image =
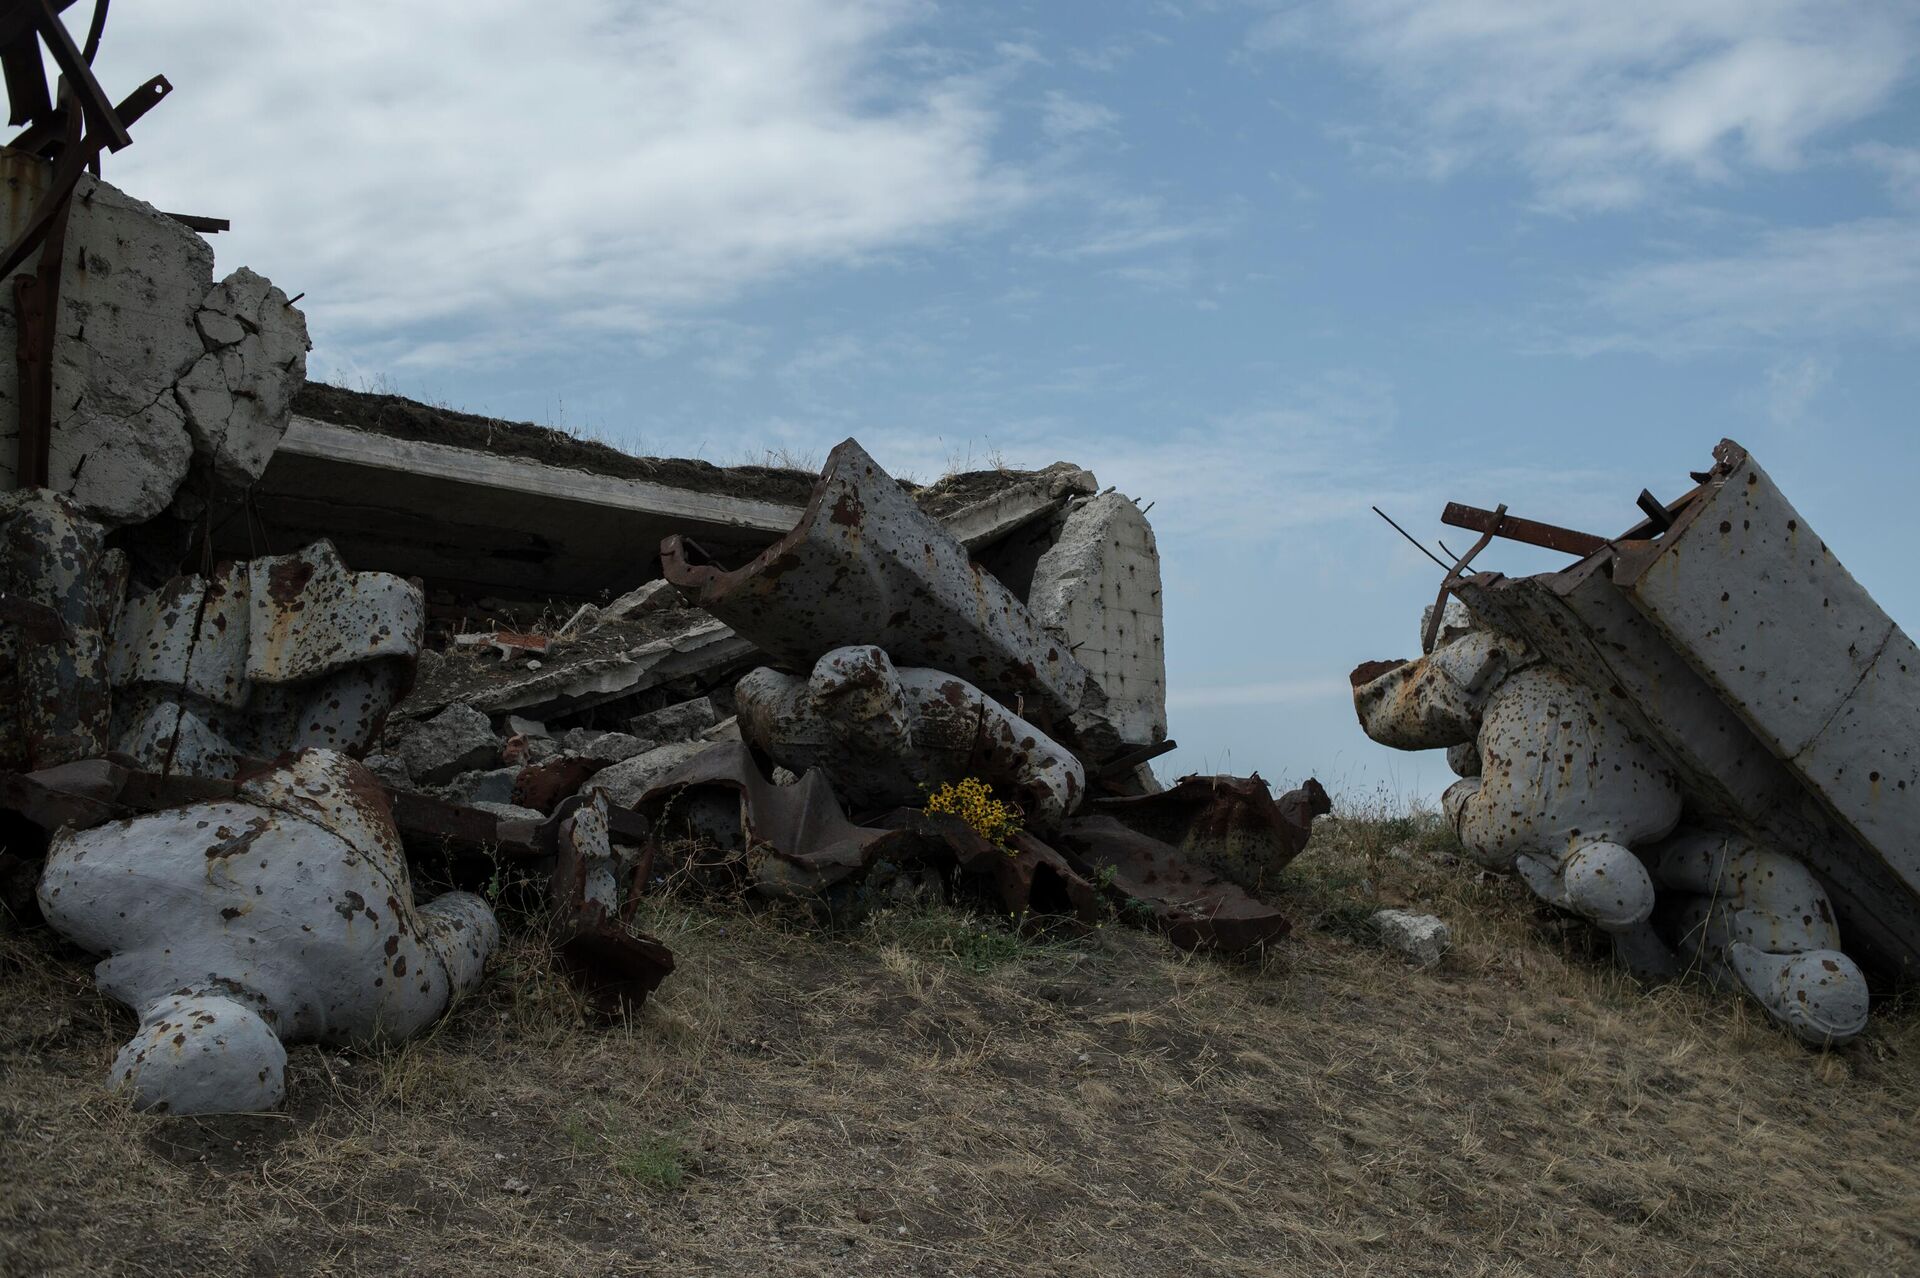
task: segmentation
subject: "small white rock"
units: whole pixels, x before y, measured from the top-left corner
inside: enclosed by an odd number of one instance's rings
[[[1383,945],[1421,967],[1429,967],[1437,964],[1451,946],[1451,933],[1447,923],[1435,917],[1393,909],[1377,911],[1372,917],[1372,923]]]

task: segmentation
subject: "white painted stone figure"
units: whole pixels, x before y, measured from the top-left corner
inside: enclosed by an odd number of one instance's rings
[[[234,800],[195,804],[54,836],[37,896],[47,921],[67,939],[104,957],[94,970],[101,990],[140,1013],[141,1028],[119,1053],[109,1079],[141,1108],[175,1114],[263,1111],[284,1099],[286,1042],[345,1044],[404,1039],[441,1017],[453,999],[475,987],[500,934],[492,912],[480,897],[457,891],[416,906],[404,854],[384,795],[363,765],[330,750],[306,750],[278,769],[242,784]]]
[[[1782,851],[1760,847],[1741,836],[1690,829],[1678,834],[1684,798],[1675,772],[1609,706],[1603,696],[1542,660],[1529,646],[1478,625],[1458,601],[1451,599],[1433,651],[1415,661],[1366,665],[1355,671],[1354,700],[1369,737],[1401,749],[1443,748],[1460,777],[1442,796],[1442,808],[1470,856],[1488,868],[1520,876],[1539,897],[1612,933],[1622,962],[1643,976],[1669,976],[1680,970],[1675,951],[1719,985],[1744,989],[1777,1021],[1811,1043],[1844,1041],[1863,1029],[1868,1009],[1864,976],[1843,953],[1825,892],[1809,871]]]
[[[1085,793],[1086,775],[1079,759],[1040,730],[963,679],[937,670],[895,667],[884,651],[871,645],[837,648],[821,657],[807,679],[764,668],[748,673],[735,688],[741,737],[798,775],[818,766],[833,782],[835,791],[857,809],[921,803],[922,788],[974,775],[1017,797],[1037,829],[1056,824],[1076,809]]]

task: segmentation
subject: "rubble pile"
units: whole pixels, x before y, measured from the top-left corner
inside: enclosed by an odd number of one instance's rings
[[[1641,978],[1660,981],[1690,970],[1750,997],[1773,1019],[1812,1044],[1844,1042],[1865,1028],[1871,994],[1909,986],[1920,971],[1920,653],[1847,572],[1745,449],[1724,440],[1689,492],[1668,505],[1642,492],[1646,520],[1612,540],[1473,507],[1449,506],[1443,521],[1482,532],[1480,543],[1447,571],[1439,602],[1422,625],[1422,657],[1362,664],[1351,673],[1360,724],[1374,740],[1403,749],[1443,748],[1460,779],[1445,792],[1442,808],[1470,854],[1488,868],[1518,875],[1537,896],[1609,933],[1620,961]],[[1467,563],[1497,535],[1579,555],[1569,569],[1520,579],[1466,571]]]
[[[971,896],[1027,926],[1119,915],[1161,929],[1178,945],[1230,954],[1258,951],[1288,930],[1264,894],[1330,805],[1317,784],[1276,800],[1260,778],[1190,778],[1163,793],[1147,762],[1167,749],[1158,550],[1141,509],[1075,465],[957,475],[925,488],[896,481],[851,439],[817,475],[628,458],[548,432],[331,388],[303,388],[304,321],[281,293],[244,269],[214,286],[206,244],[179,222],[91,180],[74,191],[74,260],[108,281],[69,280],[62,305],[115,340],[57,345],[53,417],[50,480],[0,493],[0,803],[12,815],[5,850],[8,917],[40,916],[70,942],[99,956],[99,986],[141,1017],[110,1075],[142,1107],[178,1114],[271,1108],[283,1100],[286,1045],[395,1039],[419,1031],[478,982],[501,929],[488,900],[464,890],[416,900],[414,875],[481,887],[473,867],[508,865],[542,890],[537,922],[588,1002],[610,1015],[635,1006],[673,972],[673,954],[632,925],[648,892],[715,891],[842,921],[897,903]],[[957,786],[1005,818],[991,827],[935,797]],[[138,313],[110,290],[138,286]]]

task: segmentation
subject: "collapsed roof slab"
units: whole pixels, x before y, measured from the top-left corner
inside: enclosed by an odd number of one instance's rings
[[[400,438],[296,415],[254,495],[270,539],[292,543],[330,536],[349,563],[500,593],[598,598],[605,592],[620,593],[658,575],[657,545],[667,535],[683,530],[731,553],[749,554],[792,526],[801,508],[719,492],[705,492],[436,442]]]
[[[308,383],[297,403],[284,439],[253,494],[259,523],[232,517],[215,533],[218,553],[241,556],[258,553],[261,531],[272,549],[328,537],[354,567],[425,578],[430,586],[511,598],[605,599],[660,576],[657,547],[668,534],[687,534],[723,562],[745,563],[797,523],[817,476],[809,472],[759,466],[721,467],[694,460],[642,458],[532,424],[503,422],[390,397]],[[1039,472],[980,472],[954,476],[916,492],[915,497],[969,552],[982,553],[1061,510],[1068,498],[1096,490],[1092,474],[1062,462]]]

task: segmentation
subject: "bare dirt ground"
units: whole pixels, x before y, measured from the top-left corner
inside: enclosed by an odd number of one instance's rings
[[[134,1019],[93,992],[87,961],[40,934],[0,936],[0,1271],[7,1274],[1582,1275],[1920,1274],[1920,1018],[1883,1006],[1863,1039],[1837,1052],[1811,1052],[1770,1029],[1743,1003],[1690,985],[1644,994],[1598,963],[1586,935],[1455,860],[1429,821],[1327,821],[1288,877],[1295,936],[1259,967],[1192,958],[1117,924],[1080,938],[1034,941],[950,910],[886,914],[827,937],[771,916],[685,901],[659,901],[648,922],[678,950],[681,966],[640,1017],[608,1029],[587,1024],[530,935],[511,940],[482,992],[421,1041],[381,1051],[294,1050],[290,1114],[210,1120],[141,1118],[100,1092],[104,1070]],[[1370,943],[1363,919],[1381,903],[1431,908],[1454,923],[1457,948],[1438,969],[1416,972]]]

